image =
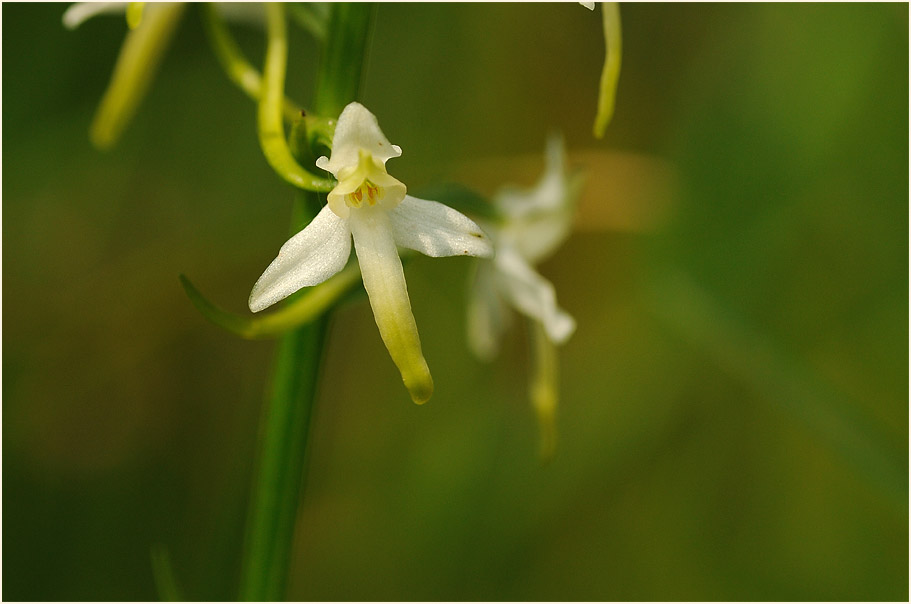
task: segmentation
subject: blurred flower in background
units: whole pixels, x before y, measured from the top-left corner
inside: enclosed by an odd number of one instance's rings
[[[492,360],[499,348],[499,340],[511,322],[511,307],[530,319],[529,329],[535,351],[531,381],[531,400],[537,415],[541,434],[541,455],[549,459],[554,453],[556,434],[556,409],[558,397],[556,345],[564,344],[576,329],[574,318],[558,307],[553,285],[534,270],[534,265],[550,256],[569,235],[581,186],[581,176],[571,178],[567,173],[564,143],[560,136],[552,135],[547,144],[545,172],[534,187],[526,190],[506,186],[495,195],[494,204],[500,221],[483,224],[494,243],[496,256],[478,264],[468,305],[468,340],[474,353],[483,360]]]
[[[551,255],[569,234],[575,214],[575,207],[581,183],[577,177],[572,183],[566,173],[564,145],[560,137],[551,137],[547,147],[545,172],[533,189],[521,190],[512,187],[504,188],[493,198],[501,219],[501,224],[492,223],[484,225],[495,241],[497,256],[479,267],[468,318],[470,343],[474,352],[481,358],[489,360],[496,354],[500,336],[509,323],[508,311],[503,307],[506,303],[541,324],[551,341],[558,344],[565,343],[575,329],[575,320],[557,306],[553,285],[534,271],[533,266]]]

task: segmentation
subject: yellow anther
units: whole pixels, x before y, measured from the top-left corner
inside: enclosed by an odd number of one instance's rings
[[[366,203],[369,207],[384,205],[391,209],[401,202],[406,192],[405,186],[387,173],[382,162],[377,160],[366,151],[361,150],[357,164],[342,168],[338,173],[338,185],[327,195],[329,205],[338,216],[347,218],[350,208],[361,208]]]
[[[375,185],[369,181],[365,181],[365,185],[367,186],[368,196],[371,201],[375,203],[382,199],[384,195],[383,189]]]
[[[360,207],[363,198],[363,194],[362,187],[359,187],[358,189],[351,193],[345,196],[348,205],[355,208]]]
[[[382,188],[374,184],[366,178],[359,187],[354,191],[346,195],[345,199],[348,205],[355,208],[361,207],[363,201],[366,193],[366,200],[369,206],[377,205],[375,204],[384,197],[384,193]]]

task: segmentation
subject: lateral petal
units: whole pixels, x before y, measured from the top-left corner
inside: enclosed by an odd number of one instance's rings
[[[434,257],[463,255],[489,258],[493,256],[493,249],[489,239],[477,224],[459,212],[439,202],[424,200],[406,195],[403,201],[389,212],[393,235],[398,245]]]
[[[350,255],[351,245],[351,235],[345,220],[341,219],[326,205],[317,215],[308,226],[288,240],[281,248],[278,255],[254,285],[249,300],[250,311],[258,312],[274,304],[302,288],[319,284],[340,271],[345,265]]]

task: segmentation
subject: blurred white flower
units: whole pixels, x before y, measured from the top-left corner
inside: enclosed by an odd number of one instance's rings
[[[537,185],[526,191],[508,187],[495,195],[494,202],[501,217],[500,225],[484,225],[494,243],[496,255],[492,260],[479,262],[468,308],[468,337],[471,348],[481,359],[490,360],[497,354],[501,337],[510,324],[513,309],[529,318],[533,357],[533,368],[530,375],[530,397],[537,416],[540,432],[540,454],[545,461],[554,454],[556,443],[556,411],[558,399],[558,365],[555,347],[566,342],[576,329],[574,318],[558,306],[553,285],[533,268],[535,264],[550,256],[566,238],[571,230],[577,198],[581,188],[581,177],[568,177],[563,139],[555,135],[548,140],[545,171]]]
[[[567,237],[571,229],[580,183],[579,178],[568,178],[562,138],[555,136],[548,141],[545,172],[538,183],[528,190],[505,188],[495,196],[494,202],[503,218],[500,225],[483,225],[494,243],[496,255],[492,260],[479,263],[472,298],[469,303],[468,334],[471,348],[481,359],[491,359],[498,351],[500,337],[510,323],[509,306],[540,323],[550,341],[556,344],[564,344],[575,330],[575,320],[558,306],[553,285],[532,267],[551,255]]]
[[[432,257],[463,255],[488,257],[492,255],[491,243],[477,225],[460,213],[438,202],[423,200],[406,195],[406,186],[387,173],[385,162],[401,155],[401,148],[391,144],[380,129],[375,116],[359,103],[351,103],[342,112],[335,131],[330,158],[320,157],[315,165],[332,173],[339,182],[328,195],[328,203],[309,225],[283,245],[277,257],[254,285],[249,302],[251,311],[259,312],[304,287],[319,284],[341,270],[349,259],[352,237],[366,291],[382,338],[414,401],[421,404],[430,398],[433,388],[432,378],[422,353],[397,246],[412,249]]]

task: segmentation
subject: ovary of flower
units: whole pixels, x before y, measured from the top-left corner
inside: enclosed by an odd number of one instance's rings
[[[470,346],[481,359],[490,359],[497,353],[500,337],[510,323],[510,307],[540,323],[548,339],[555,344],[564,344],[575,330],[575,320],[558,306],[553,285],[532,267],[553,253],[570,232],[580,181],[567,176],[562,138],[553,137],[548,141],[545,171],[538,183],[530,190],[504,189],[495,197],[494,202],[503,218],[499,225],[484,225],[495,244],[496,256],[492,261],[480,263],[469,305],[468,327]]]
[[[317,285],[340,271],[348,261],[353,240],[364,284],[380,334],[414,401],[420,404],[429,399],[433,390],[433,381],[422,353],[397,246],[412,249],[432,257],[463,255],[490,257],[493,252],[490,242],[478,225],[460,213],[440,203],[408,196],[404,185],[386,172],[385,161],[401,155],[401,148],[390,143],[380,129],[374,115],[358,103],[350,103],[338,119],[330,158],[320,157],[315,165],[332,173],[339,183],[328,195],[328,202],[311,223],[282,246],[277,257],[254,285],[249,301],[250,310],[259,312],[304,287]]]

